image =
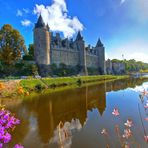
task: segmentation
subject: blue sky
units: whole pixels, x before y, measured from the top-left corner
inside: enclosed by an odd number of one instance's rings
[[[34,24],[37,20],[38,15],[41,13],[43,17],[45,22],[50,24],[51,30],[56,31],[61,31],[65,37],[75,37],[78,30],[81,30],[87,45],[88,44],[95,45],[99,37],[100,37],[106,49],[106,58],[115,58],[122,59],[122,53],[125,59],[130,59],[134,58],[148,63],[148,0],[43,0],[12,0],[0,0],[1,9],[0,10],[0,27],[5,24],[9,23],[15,28],[19,30],[24,37],[27,45],[33,42],[33,30]]]

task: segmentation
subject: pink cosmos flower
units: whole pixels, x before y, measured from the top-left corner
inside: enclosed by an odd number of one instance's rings
[[[131,119],[129,119],[125,122],[127,123],[124,123],[125,126],[130,127],[134,124],[133,123]]]
[[[144,139],[148,144],[148,136],[147,137],[145,134]]]
[[[108,135],[108,133],[106,129],[104,127],[101,132],[101,134],[106,135]]]
[[[130,129],[125,129],[124,131],[124,135],[123,133],[122,137],[127,139],[132,136],[132,133]]]
[[[112,113],[114,116],[119,116],[119,110],[116,108],[115,108]]]

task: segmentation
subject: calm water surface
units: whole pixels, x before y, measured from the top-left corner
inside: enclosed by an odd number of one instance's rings
[[[147,98],[142,96],[141,95],[140,91],[147,90],[148,88],[148,83],[142,80],[138,79],[133,79],[131,80],[123,80],[96,85],[92,86],[88,86],[84,87],[51,94],[47,95],[42,95],[30,100],[20,100],[16,101],[10,100],[2,100],[2,103],[9,109],[17,115],[17,117],[21,119],[21,123],[15,130],[12,137],[12,141],[8,147],[12,147],[15,143],[19,143],[23,144],[27,148],[106,148],[107,144],[111,148],[120,148],[122,144],[129,143],[131,148],[138,148],[139,145],[142,148],[147,148],[148,144],[144,140],[144,134],[148,134],[148,121],[145,121],[144,118],[148,117],[148,109],[143,109]],[[121,138],[125,128],[124,124],[128,118],[133,119],[133,126],[131,127],[132,135],[129,139],[125,139]],[[116,117],[112,115],[113,108],[118,108],[121,115]],[[106,128],[108,132],[108,136],[101,135],[102,128]],[[119,128],[119,136],[115,128],[118,124]],[[137,108],[139,103],[139,109]]]

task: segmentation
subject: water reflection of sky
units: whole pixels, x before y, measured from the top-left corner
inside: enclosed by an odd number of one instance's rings
[[[145,89],[147,92],[148,88],[148,82],[143,83],[141,86],[137,86],[134,88],[128,88],[131,90],[138,92],[143,92]]]

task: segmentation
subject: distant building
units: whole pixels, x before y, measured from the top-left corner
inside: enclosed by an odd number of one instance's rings
[[[35,46],[34,52],[36,64],[38,64],[42,69],[45,65],[47,68],[47,65],[55,64],[58,66],[62,63],[66,64],[68,66],[75,66],[80,65],[81,69],[79,73],[83,75],[87,75],[87,69],[89,68],[93,68],[98,70],[98,74],[104,74],[106,73],[105,62],[105,49],[100,39],[98,41],[95,47],[91,47],[90,45],[87,47],[85,46],[85,42],[80,32],[79,31],[75,40],[66,38],[64,39],[61,38],[59,33],[58,33],[54,36],[52,32],[50,32],[50,29],[48,25],[45,25],[41,15],[40,15],[36,24],[35,23],[34,32],[34,48]]]

